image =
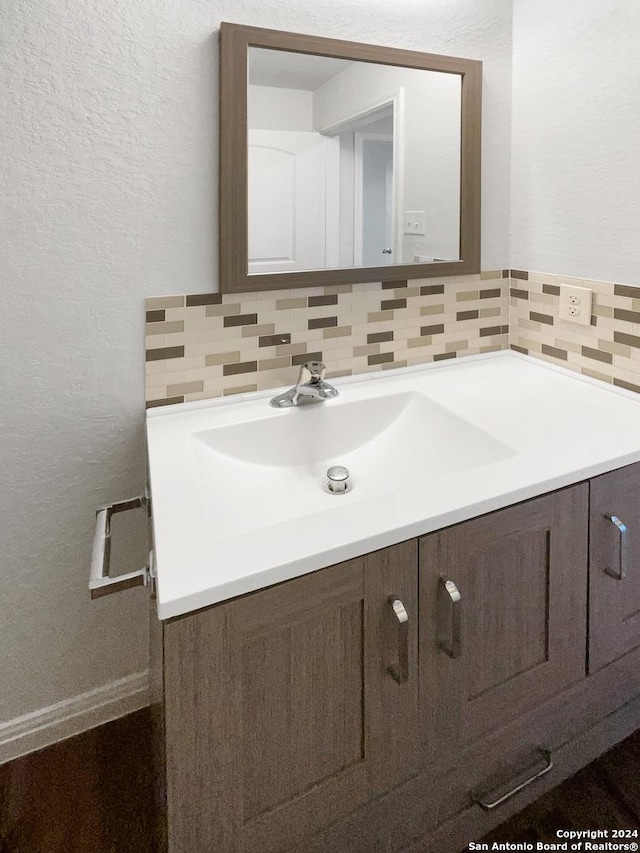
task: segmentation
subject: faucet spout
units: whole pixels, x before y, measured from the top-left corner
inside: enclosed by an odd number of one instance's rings
[[[281,408],[297,406],[320,402],[338,396],[338,390],[323,379],[326,374],[326,367],[322,362],[310,361],[301,365],[296,385],[288,391],[275,397],[270,401],[270,405],[277,408]]]

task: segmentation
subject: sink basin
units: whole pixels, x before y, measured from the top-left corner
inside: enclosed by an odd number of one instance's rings
[[[337,379],[340,397],[301,408],[278,410],[268,406],[274,392],[148,410],[147,426],[158,616],[167,619],[297,577],[563,487],[640,460],[640,403],[637,395],[561,371],[507,351],[415,369]],[[327,494],[323,489],[328,467],[341,464],[350,469],[353,488],[346,494]]]
[[[215,538],[226,538],[306,515],[344,510],[347,505],[414,487],[433,489],[440,478],[456,472],[495,462],[514,454],[508,446],[419,392],[408,391],[368,399],[350,400],[346,394],[335,400],[289,410],[271,411],[263,401],[257,418],[193,432],[193,453],[202,504],[217,522],[210,534]],[[353,489],[347,494],[326,494],[322,488],[328,467],[338,464],[349,467]]]

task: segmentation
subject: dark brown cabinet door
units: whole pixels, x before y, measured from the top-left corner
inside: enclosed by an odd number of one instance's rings
[[[463,746],[496,729],[585,676],[588,485],[582,484],[428,535],[420,541],[420,685],[423,726],[427,754]]]
[[[591,483],[589,610],[589,671],[594,672],[640,645],[640,462],[593,479]]]
[[[416,539],[303,577],[169,623],[165,628],[165,690],[168,802],[171,853],[237,853],[282,851],[353,810],[374,793],[386,789],[413,770],[417,721],[417,543]]]

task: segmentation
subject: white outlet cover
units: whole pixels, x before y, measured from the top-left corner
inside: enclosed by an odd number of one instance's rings
[[[592,308],[592,289],[566,284],[560,282],[559,319],[569,322],[589,326],[591,322]]]

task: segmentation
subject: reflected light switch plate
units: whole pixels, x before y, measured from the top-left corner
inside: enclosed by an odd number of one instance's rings
[[[425,224],[425,211],[405,211],[404,216],[404,235],[413,235],[424,236],[426,235]]]

